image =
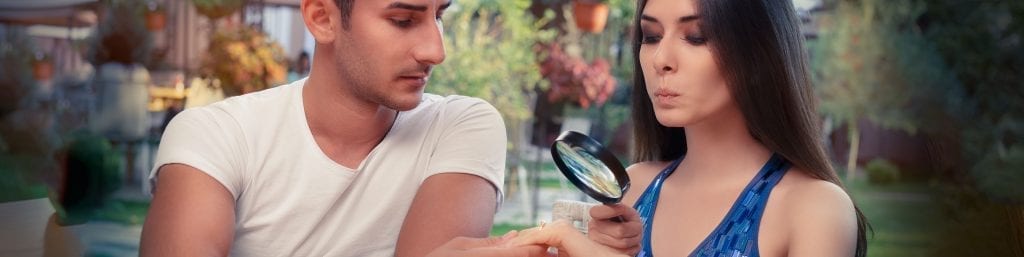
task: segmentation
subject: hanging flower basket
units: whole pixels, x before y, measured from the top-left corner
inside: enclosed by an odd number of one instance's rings
[[[45,81],[51,79],[53,75],[53,63],[49,56],[44,54],[37,54],[37,57],[32,62],[33,71],[32,69],[33,78],[39,81]]]
[[[233,14],[241,10],[245,3],[245,0],[191,0],[197,12],[206,17],[212,20],[216,20]]]
[[[610,10],[608,5],[602,1],[586,0],[574,0],[572,3],[574,20],[578,28],[584,31],[595,33],[601,32],[604,28],[606,24]]]
[[[166,23],[167,18],[166,13],[162,10],[151,10],[147,11],[145,17],[146,27],[148,31],[155,32],[164,30]]]
[[[233,96],[261,90],[283,83],[286,77],[287,67],[283,49],[265,33],[258,29],[246,26],[218,30],[211,39],[207,52],[202,62],[203,69],[211,72],[222,84],[225,96]]]
[[[557,43],[547,45],[543,48],[547,57],[540,62],[540,70],[541,76],[550,82],[550,86],[545,93],[548,101],[552,103],[569,103],[584,109],[604,104],[614,92],[617,82],[615,78],[611,73],[611,66],[606,60],[599,58],[589,63],[580,57],[572,56],[565,52]]]

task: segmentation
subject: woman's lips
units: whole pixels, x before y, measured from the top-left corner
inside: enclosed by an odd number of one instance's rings
[[[671,97],[675,97],[679,96],[679,93],[666,89],[662,88],[658,88],[654,93],[654,96],[661,98],[664,97],[666,98]]]
[[[674,91],[662,88],[658,88],[660,89],[655,90],[652,95],[654,100],[659,104],[664,105],[675,99],[677,97],[681,95]]]

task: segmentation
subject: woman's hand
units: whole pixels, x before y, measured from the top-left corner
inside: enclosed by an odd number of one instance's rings
[[[614,257],[625,257],[626,255],[620,253],[616,250],[600,244],[589,239],[575,228],[569,221],[564,220],[560,220],[552,223],[521,231],[519,235],[509,240],[504,245],[515,248],[533,245],[543,245],[557,248],[559,256]]]
[[[592,218],[588,225],[588,235],[590,239],[603,245],[613,249],[619,253],[630,256],[635,256],[640,250],[640,244],[643,233],[643,227],[638,212],[629,206],[621,204],[616,204],[612,205],[596,205],[590,209],[590,214]]]
[[[512,231],[501,237],[480,238],[458,237],[451,240],[439,247],[429,253],[426,257],[543,257],[548,257],[547,250],[547,246],[527,244],[512,246],[507,244],[509,240],[517,236],[517,231]]]

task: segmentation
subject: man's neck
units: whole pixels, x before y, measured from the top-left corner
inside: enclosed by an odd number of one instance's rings
[[[381,105],[360,98],[344,88],[346,86],[313,69],[302,91],[303,107],[308,125],[317,144],[325,154],[338,163],[351,168],[357,167],[370,151],[380,143],[393,125],[397,117],[397,111]]]

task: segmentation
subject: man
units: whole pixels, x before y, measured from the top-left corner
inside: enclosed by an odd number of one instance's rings
[[[140,254],[146,256],[424,256],[444,245],[457,250],[494,245],[495,240],[475,241],[459,237],[480,238],[488,235],[501,191],[506,144],[505,126],[497,110],[482,100],[458,96],[441,97],[422,93],[433,67],[445,59],[440,19],[451,0],[302,0],[300,9],[307,27],[317,42],[310,77],[293,83],[182,112],[167,126],[150,180],[154,183],[154,198],[144,226]],[[509,256],[543,253],[542,247],[531,247]]]
[[[446,58],[438,19],[450,2],[429,0],[380,1],[303,0],[301,10],[307,26],[317,43],[309,78],[266,91],[223,101],[208,107],[185,110],[169,125],[158,153],[153,203],[143,231],[142,255],[208,256],[233,254],[247,256],[320,256],[327,255],[374,256],[423,254],[457,236],[487,236],[502,186],[506,137],[502,120],[495,109],[481,100],[462,97],[441,97],[422,94],[432,68]]]

